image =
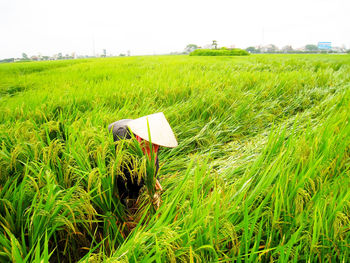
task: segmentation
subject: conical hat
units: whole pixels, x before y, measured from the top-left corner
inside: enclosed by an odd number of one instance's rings
[[[178,143],[172,130],[167,120],[162,112],[149,115],[133,120],[127,123],[127,125],[133,133],[137,135],[146,141],[150,141],[148,134],[148,130],[147,121],[148,120],[150,132],[151,140],[152,143],[162,146],[172,148],[177,147]]]

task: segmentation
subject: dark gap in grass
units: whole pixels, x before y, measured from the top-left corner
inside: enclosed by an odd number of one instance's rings
[[[18,85],[14,84],[15,85],[10,85],[6,87],[1,89],[0,91],[0,95],[2,96],[6,96],[6,95],[11,97],[12,96],[16,95],[16,94],[24,91],[28,88],[22,85]]]

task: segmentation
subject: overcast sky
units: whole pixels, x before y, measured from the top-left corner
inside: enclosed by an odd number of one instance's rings
[[[333,46],[339,46],[344,45],[350,49],[350,0],[260,0],[240,1],[216,0],[208,1],[178,0],[174,1],[162,0],[101,0],[97,1],[81,0],[0,0],[0,58],[19,57],[24,52],[30,55],[52,55],[60,52],[64,54],[75,52],[80,55],[92,55],[94,51],[101,54],[103,49],[107,49],[107,54],[119,55],[130,50],[131,55],[148,54],[159,54],[174,51],[182,51],[187,44],[192,43],[202,46],[209,44],[215,39],[220,46],[234,46],[242,48],[252,45],[268,44],[273,43],[280,47],[289,44],[295,48],[308,44],[316,44],[320,41],[331,41]]]

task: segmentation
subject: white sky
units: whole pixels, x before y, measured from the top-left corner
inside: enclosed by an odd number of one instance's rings
[[[30,55],[52,55],[60,52],[64,54],[75,52],[80,55],[92,55],[94,45],[95,52],[101,54],[104,47],[110,53],[117,55],[131,51],[131,55],[144,54],[159,54],[174,51],[182,51],[187,44],[192,43],[202,46],[210,43],[214,38],[220,46],[232,46],[246,48],[247,46],[272,43],[280,47],[290,44],[295,48],[308,44],[316,44],[320,41],[331,41],[333,46],[339,46],[343,45],[350,49],[350,0],[261,0],[239,1],[217,0],[208,1],[178,0],[174,1],[162,0],[101,0],[97,1],[79,0],[0,0],[0,58],[21,57],[22,51]]]

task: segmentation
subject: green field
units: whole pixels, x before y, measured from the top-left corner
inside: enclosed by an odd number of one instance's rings
[[[252,55],[244,57],[153,56],[0,64],[0,262],[77,262],[233,262],[277,261],[282,262],[348,262],[350,254],[350,55]],[[163,110],[177,137],[180,146],[173,149],[161,149],[159,179],[164,189],[160,209],[155,212],[149,203],[139,215],[145,216],[129,235],[122,219],[124,210],[114,192],[116,172],[126,154],[124,150],[116,151],[112,136],[107,129],[108,123],[125,118],[136,118]]]

